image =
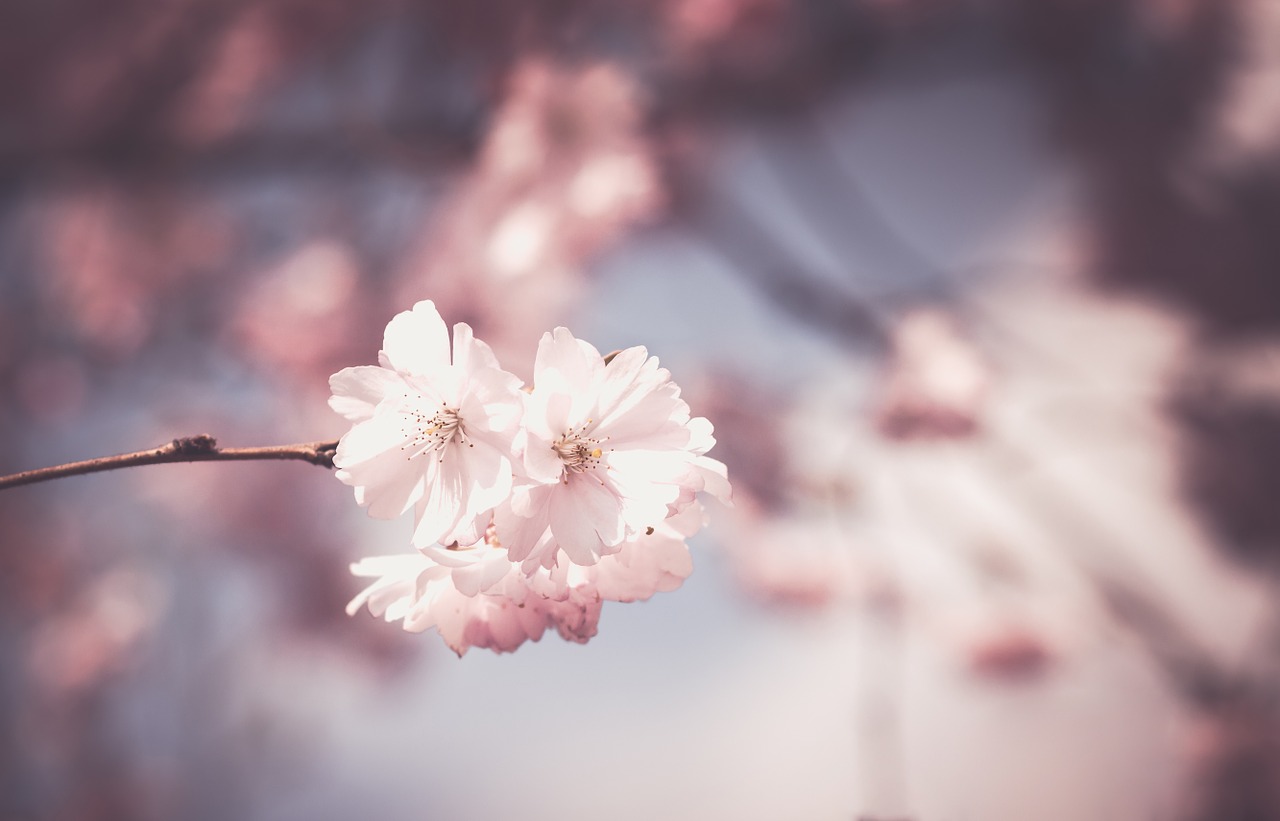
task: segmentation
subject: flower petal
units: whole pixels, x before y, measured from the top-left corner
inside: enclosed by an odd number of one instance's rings
[[[384,368],[373,366],[358,366],[344,369],[330,376],[329,383],[332,394],[328,403],[332,409],[351,421],[362,421],[372,417],[375,408],[386,396],[392,393],[403,383],[397,374]]]
[[[623,535],[619,499],[605,486],[593,478],[582,475],[573,475],[567,484],[554,486],[549,509],[549,526],[559,546],[575,564],[593,565],[607,548],[618,543]]]
[[[459,522],[461,515],[463,486],[460,479],[456,458],[447,454],[442,458],[436,457],[426,476],[425,484],[427,489],[418,502],[415,511],[416,524],[412,541],[414,547],[423,547],[438,543],[445,539]],[[425,458],[433,458],[429,453]]]
[[[382,414],[357,424],[340,440],[334,460],[337,478],[357,489],[357,499],[368,507],[369,514],[377,518],[396,518],[414,505],[422,494],[424,475],[402,449],[405,439],[396,417],[390,414]]]
[[[551,496],[556,486],[546,485],[517,485],[513,489],[510,501],[495,510],[494,519],[498,538],[513,562],[521,562],[528,558],[541,541],[549,525],[549,508]]]
[[[382,353],[390,367],[400,372],[430,377],[448,369],[451,365],[448,331],[432,300],[417,302],[411,311],[402,312],[394,317],[388,324],[385,331]]]
[[[554,331],[544,334],[539,344],[535,359],[535,374],[541,375],[544,370],[555,370],[564,378],[569,392],[576,396],[590,391],[595,374],[603,367],[603,360],[598,351],[587,343],[576,339],[567,328],[557,327]]]

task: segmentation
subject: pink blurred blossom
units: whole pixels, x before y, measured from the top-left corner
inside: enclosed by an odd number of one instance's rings
[[[63,610],[43,621],[33,634],[26,661],[31,675],[51,698],[63,697],[92,689],[104,678],[123,668],[131,650],[149,635],[162,615],[165,606],[163,586],[148,575],[133,570],[117,569],[103,574],[89,585]]]
[[[745,65],[766,60],[771,56],[785,27],[781,25],[791,0],[671,0],[665,5],[664,20],[668,41],[684,59],[706,59],[709,50]],[[722,55],[727,51],[732,53],[731,59]]]
[[[256,274],[245,289],[232,328],[237,343],[248,351],[260,366],[270,366],[308,380],[348,349],[350,340],[364,330],[356,307],[361,299],[360,281],[361,270],[354,256],[346,246],[332,240],[322,239],[305,243]],[[317,326],[325,329],[323,334],[316,334]]]
[[[250,113],[250,103],[279,72],[285,61],[271,12],[263,7],[248,6],[233,22],[217,33],[199,73],[187,90],[174,114],[174,127],[181,139],[195,143],[210,142],[226,136],[245,123]]]
[[[988,365],[972,345],[961,336],[953,320],[938,311],[923,310],[908,314],[895,327],[893,333],[893,351],[878,410],[878,426],[886,435],[898,438],[963,436],[974,432],[980,424],[981,410],[988,394],[991,378]]]
[[[205,275],[229,255],[233,243],[230,225],[219,210],[160,191],[127,196],[117,191],[83,185],[58,194],[34,210],[38,245],[48,272],[38,283],[49,306],[79,337],[96,350],[117,359],[135,354],[149,339],[167,297],[194,278]]]
[[[1241,58],[1228,74],[1223,94],[1215,101],[1214,117],[1200,138],[1200,154],[1209,165],[1226,170],[1242,168],[1250,163],[1275,157],[1280,150],[1280,6],[1269,0],[1243,0],[1238,5],[1241,22],[1239,29]]]
[[[784,518],[765,515],[741,501],[730,516],[721,537],[732,560],[732,574],[747,594],[762,602],[786,606],[817,609],[852,603],[868,595],[880,600],[892,596],[892,588],[886,584],[889,580],[871,567],[859,562],[857,553],[847,541],[847,535],[814,517],[789,516]]]
[[[584,289],[584,266],[627,229],[659,212],[665,199],[652,151],[642,132],[643,100],[635,82],[622,67],[607,62],[575,66],[530,56],[515,65],[474,166],[457,183],[441,212],[434,215],[420,245],[408,253],[401,292],[408,300],[429,294],[446,313],[469,318],[503,361],[510,361],[519,374],[531,348],[545,328],[556,324],[580,300]]]

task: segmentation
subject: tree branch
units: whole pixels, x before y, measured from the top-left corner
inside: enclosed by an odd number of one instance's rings
[[[338,442],[334,441],[250,448],[219,448],[213,436],[201,434],[180,438],[154,449],[81,461],[26,471],[6,476],[0,476],[0,490],[60,478],[136,466],[182,462],[271,460],[299,460],[331,469]]]

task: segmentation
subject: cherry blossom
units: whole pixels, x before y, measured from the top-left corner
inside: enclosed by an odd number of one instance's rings
[[[362,606],[389,622],[402,620],[405,631],[420,632],[435,626],[448,646],[461,657],[471,646],[511,653],[527,640],[538,641],[551,625],[567,640],[584,642],[595,635],[601,608],[600,601],[556,601],[533,594],[520,574],[510,574],[484,594],[468,595],[456,587],[454,568],[439,564],[421,553],[370,557],[351,565],[353,575],[377,579],[350,602],[346,611],[353,616]],[[502,552],[493,547],[493,555]]]
[[[431,301],[424,301],[393,318],[386,328],[379,366],[349,367],[331,376],[331,407],[355,424],[340,441],[334,461],[338,479],[354,487],[357,501],[377,518],[395,518],[413,508],[416,522],[413,542],[417,546],[456,541],[466,544],[477,542],[488,523],[489,512],[508,497],[512,484],[512,454],[522,409],[519,379],[501,369],[487,345],[476,339],[465,322],[454,325],[452,358],[447,328]]]
[[[593,565],[603,556],[619,551],[625,541],[650,532],[704,489],[726,498],[729,490],[722,465],[703,455],[714,442],[708,421],[692,417],[669,373],[641,346],[619,352],[607,363],[596,348],[576,338],[564,327],[543,336],[536,355],[534,387],[527,398],[522,440],[524,478],[513,487],[510,503],[495,511],[495,519],[511,558],[531,566],[555,567],[562,552],[572,564]]]
[[[520,568],[532,590],[547,598],[585,602],[596,600],[627,602],[646,600],[659,592],[669,592],[679,588],[693,570],[692,558],[685,540],[703,527],[705,512],[697,502],[647,532],[623,542],[616,552],[603,556],[595,565],[580,565],[565,561],[548,568],[526,562]]]
[[[696,502],[655,527],[653,533],[646,533],[624,543],[617,552],[604,557],[596,565],[588,567],[566,564],[567,586],[578,593],[590,591],[606,600],[624,602],[647,600],[656,593],[677,590],[693,570],[693,561],[684,539],[701,529],[704,521],[704,511]],[[583,580],[577,584],[573,583],[574,576]]]
[[[352,600],[346,611],[353,616],[362,606],[388,621],[402,621],[405,630],[416,633],[435,626],[450,648],[462,656],[472,646],[510,653],[526,641],[538,641],[549,626],[564,638],[581,643],[595,635],[603,601],[632,602],[677,589],[692,571],[693,563],[684,539],[702,527],[704,511],[695,503],[647,533],[623,544],[619,550],[590,567],[565,563],[553,569],[539,568],[527,576],[502,546],[496,528],[489,528],[481,542],[467,548],[432,546],[413,553],[367,558],[350,566],[354,576],[376,579]]]
[[[464,323],[454,327],[452,358],[445,324],[429,300],[396,317],[388,324],[379,366],[347,368],[331,377],[331,407],[354,424],[336,448],[337,477],[355,488],[356,498],[376,517],[393,518],[415,509],[414,553],[365,559],[350,568],[356,576],[373,580],[347,607],[352,615],[362,607],[413,632],[434,627],[459,655],[472,646],[507,652],[553,628],[567,639],[583,642],[595,634],[603,601],[632,602],[678,588],[694,567],[685,539],[701,528],[705,516],[697,495],[704,492],[728,502],[730,490],[724,465],[705,455],[715,442],[710,422],[692,416],[670,374],[640,346],[605,357],[562,327],[544,336],[536,354],[534,386],[527,394]]]

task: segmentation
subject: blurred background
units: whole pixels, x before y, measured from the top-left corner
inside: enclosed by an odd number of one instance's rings
[[[696,572],[680,591],[605,610],[599,636],[583,647],[550,636],[507,657],[475,651],[458,661],[434,634],[414,635],[342,608],[360,587],[347,563],[407,548],[409,524],[369,520],[329,472],[300,463],[169,465],[72,479],[0,493],[0,819],[26,819],[913,819],[917,821],[1261,821],[1280,818],[1280,6],[1270,0],[365,0],[16,0],[0,8],[0,473],[141,448],[200,432],[239,446],[318,440],[344,431],[325,403],[333,370],[374,361],[386,320],[424,297],[491,343],[506,366],[527,379],[537,337],[559,323],[605,350],[644,344],[672,370],[696,413],[712,418],[737,498],[694,543]]]

